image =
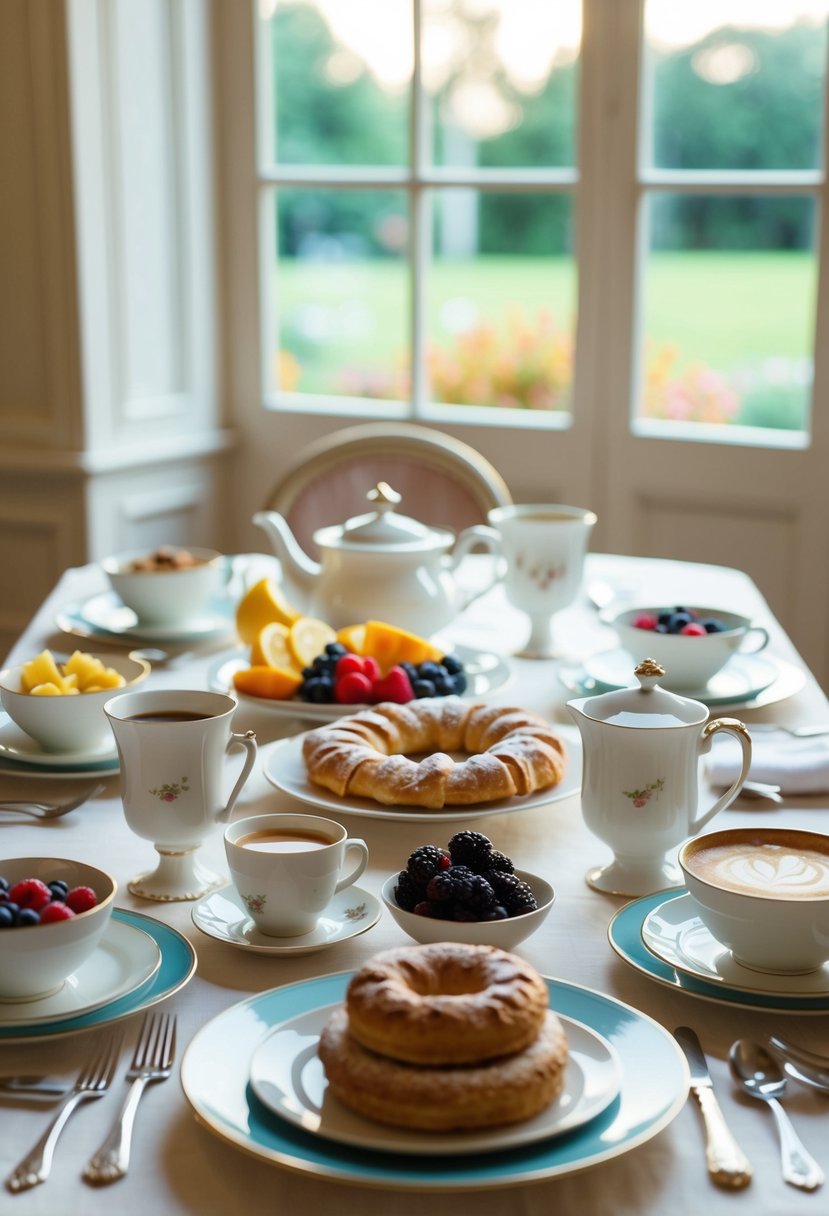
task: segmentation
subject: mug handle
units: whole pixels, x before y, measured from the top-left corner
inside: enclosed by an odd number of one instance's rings
[[[360,854],[358,861],[349,874],[337,882],[335,889],[335,894],[354,883],[363,874],[368,862],[368,848],[364,840],[357,838],[348,838],[345,842],[345,852],[352,848],[358,850]]]
[[[710,750],[712,736],[719,731],[725,731],[734,735],[739,741],[742,751],[742,760],[740,773],[728,790],[706,811],[689,822],[690,835],[695,835],[715,814],[724,809],[737,797],[748,774],[751,762],[752,749],[751,740],[746,725],[735,718],[720,718],[709,722],[703,727],[700,738],[701,743],[700,752],[704,753]]]
[[[765,648],[769,642],[769,634],[765,627],[758,625],[751,625],[743,637],[743,643],[753,635],[758,635],[756,639],[758,644],[750,646],[746,646],[742,644],[738,647],[738,653],[751,654],[757,653]]]
[[[460,609],[464,609],[473,601],[489,591],[502,576],[499,559],[501,546],[499,533],[494,529],[485,525],[473,525],[463,530],[457,538],[451,557],[451,570],[455,570],[462,559],[475,544],[482,544],[493,557],[492,568],[489,578],[485,585],[468,592],[461,600]]]
[[[257,755],[257,745],[254,731],[248,731],[244,734],[232,733],[226,750],[228,751],[235,746],[242,746],[247,753],[243,767],[224,809],[220,811],[216,817],[216,822],[226,822],[251,771]]]

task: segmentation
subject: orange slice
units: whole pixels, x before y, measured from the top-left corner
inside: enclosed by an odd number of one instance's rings
[[[252,646],[263,627],[272,622],[278,622],[289,627],[300,615],[287,602],[270,578],[263,578],[249,588],[236,607],[236,627],[238,635],[244,644]]]
[[[288,643],[292,655],[300,669],[311,665],[314,659],[324,651],[326,645],[337,640],[336,631],[325,622],[311,617],[299,617],[290,627]]]
[[[295,666],[294,660],[289,645],[289,627],[279,622],[270,622],[261,629],[251,649],[250,662],[251,666],[266,666],[291,669]]]
[[[296,670],[257,665],[235,672],[233,679],[234,687],[241,693],[262,698],[284,700],[289,699],[295,695],[302,683],[302,677]]]
[[[365,626],[364,647],[363,654],[376,658],[384,674],[393,666],[403,662],[419,664],[428,660],[439,661],[443,656],[442,651],[423,638],[385,622],[375,621],[368,621]]]
[[[366,628],[365,624],[357,624],[341,628],[337,633],[337,641],[346,647],[349,652],[360,656],[364,654],[364,645]]]

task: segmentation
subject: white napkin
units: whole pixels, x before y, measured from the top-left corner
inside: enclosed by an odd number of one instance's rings
[[[784,794],[809,794],[829,791],[829,735],[810,738],[796,738],[783,731],[765,731],[752,734],[750,725],[749,732],[752,739],[752,761],[748,778],[758,782],[778,784]],[[726,787],[736,779],[740,765],[740,752],[736,741],[725,735],[715,736],[707,763],[707,775],[712,785]]]

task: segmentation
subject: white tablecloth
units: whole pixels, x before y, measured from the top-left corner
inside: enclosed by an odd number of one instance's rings
[[[647,1013],[668,1028],[687,1023],[697,1028],[710,1061],[716,1092],[732,1129],[754,1165],[755,1181],[744,1193],[725,1193],[712,1185],[706,1174],[700,1118],[692,1100],[666,1129],[638,1148],[584,1172],[500,1191],[468,1196],[385,1192],[299,1175],[248,1156],[197,1124],[176,1077],[149,1089],[139,1111],[131,1172],[113,1188],[93,1190],[80,1179],[83,1164],[105,1134],[123,1092],[123,1074],[139,1019],[130,1019],[121,1070],[108,1097],[80,1108],[62,1136],[49,1183],[16,1197],[0,1190],[0,1211],[53,1216],[57,1210],[98,1216],[196,1213],[336,1211],[342,1216],[448,1216],[462,1208],[484,1216],[580,1216],[585,1212],[660,1214],[757,1212],[785,1215],[825,1210],[827,1190],[816,1196],[797,1191],[781,1182],[772,1116],[761,1104],[736,1096],[725,1064],[729,1045],[736,1036],[778,1030],[807,1047],[829,1051],[828,1016],[776,1015],[703,1001],[658,985],[620,960],[607,943],[607,924],[624,900],[595,893],[583,881],[588,866],[610,859],[608,850],[585,830],[576,795],[539,809],[472,822],[521,866],[543,874],[556,888],[556,904],[542,929],[519,949],[542,973],[605,992]],[[195,930],[189,904],[149,904],[128,894],[128,878],[155,863],[152,847],[130,834],[123,821],[116,778],[100,798],[54,824],[0,822],[0,857],[45,854],[95,860],[114,874],[120,886],[119,903],[167,922],[189,938],[198,952],[198,974],[164,1006],[178,1013],[180,1054],[197,1030],[220,1011],[255,992],[325,973],[353,970],[380,949],[409,941],[386,914],[371,931],[315,955],[273,959],[235,950]],[[587,580],[599,575],[628,588],[633,584],[643,600],[704,602],[753,615],[772,631],[770,654],[798,666],[802,663],[752,583],[742,574],[720,568],[590,555]],[[350,834],[366,836],[372,859],[360,885],[378,895],[381,884],[421,842],[444,843],[460,825],[400,823],[342,815]],[[456,642],[508,652],[521,643],[525,624],[497,589],[468,609],[450,633]],[[69,570],[16,646],[10,661],[24,661],[46,645],[65,651],[68,639],[53,626],[57,608],[97,592],[104,586],[97,568]],[[47,1071],[73,1077],[92,1039],[88,1034],[31,1045],[0,1045],[0,1072]],[[569,721],[554,663],[514,659],[515,680],[496,700],[533,707],[561,722]],[[745,802],[717,819],[717,826],[758,822],[829,829],[827,798],[800,798],[781,807]],[[52,1108],[28,1102],[3,1104],[0,1173],[4,1176],[40,1134]],[[792,1083],[786,1104],[805,1142],[829,1171],[829,1099]],[[746,720],[795,724],[829,718],[827,701],[810,675],[803,689],[785,701],[743,714]],[[560,638],[574,657],[614,643],[586,600],[560,615]],[[152,673],[151,680],[167,687],[205,688],[215,652]],[[0,798],[68,795],[72,783],[11,778],[0,774]],[[236,814],[284,808],[291,804],[258,773],[244,793]],[[298,728],[275,715],[238,711],[237,728],[255,728],[261,744]],[[226,871],[219,828],[202,849],[205,862]]]

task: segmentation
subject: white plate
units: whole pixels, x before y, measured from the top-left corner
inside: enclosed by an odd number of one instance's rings
[[[336,894],[320,918],[315,931],[296,937],[281,939],[267,936],[257,930],[235,888],[231,885],[210,894],[193,907],[191,915],[195,926],[208,936],[251,952],[283,957],[314,953],[367,931],[379,920],[382,909],[378,900],[362,888],[352,886]]]
[[[303,735],[296,736],[266,745],[260,749],[265,776],[276,788],[305,803],[325,810],[332,814],[350,814],[397,821],[450,822],[527,810],[563,799],[581,790],[581,746],[577,728],[555,724],[554,729],[564,740],[567,748],[568,762],[564,778],[556,787],[530,794],[478,804],[448,806],[440,810],[431,810],[414,806],[408,807],[381,804],[372,800],[352,797],[340,797],[322,787],[310,784],[302,754]]]
[[[0,1001],[0,1029],[34,1026],[41,1023],[88,1013],[137,990],[155,975],[161,964],[161,951],[152,937],[141,929],[111,919],[100,944],[90,957],[68,977],[59,991],[41,999],[23,1002]]]
[[[729,950],[713,937],[697,915],[691,896],[684,894],[667,900],[647,914],[642,926],[642,939],[647,949],[680,972],[702,979],[711,984],[723,985],[735,991],[756,993],[769,996],[809,997],[829,995],[829,963],[812,973],[797,975],[782,975],[752,970],[735,961]]]
[[[728,661],[704,686],[694,689],[671,689],[681,695],[711,704],[747,700],[754,697],[767,688],[778,678],[779,672],[775,662],[767,657],[750,654],[735,654]],[[594,654],[584,661],[584,669],[590,677],[602,684],[612,688],[625,688],[635,683],[633,672],[635,665],[628,652],[622,649],[615,649]]]
[[[126,638],[132,641],[172,642],[177,641],[208,641],[234,633],[235,603],[229,598],[216,600],[199,616],[181,626],[156,626],[140,624],[135,613],[124,605],[115,592],[103,592],[81,603],[67,606],[56,616],[56,623],[63,632],[86,638]]]
[[[0,713],[0,758],[50,768],[75,768],[101,764],[117,764],[117,749],[113,737],[97,749],[73,752],[55,752],[45,751],[38,742],[21,730],[7,715]]]
[[[484,1153],[518,1147],[561,1135],[585,1124],[604,1111],[617,1095],[621,1084],[621,1070],[616,1052],[604,1038],[582,1023],[561,1017],[571,1051],[561,1096],[532,1120],[506,1127],[470,1132],[437,1133],[421,1132],[380,1124],[350,1111],[330,1093],[317,1051],[320,1032],[338,1005],[331,1004],[287,1020],[267,1037],[254,1054],[251,1063],[251,1085],[258,1099],[276,1114],[306,1131],[330,1140],[382,1152],[440,1156]]]
[[[242,703],[270,711],[277,716],[319,722],[331,721],[369,706],[361,705],[317,704],[294,698],[287,700],[254,697],[238,692],[233,685],[234,672],[249,667],[249,650],[245,649],[221,656],[208,668],[208,683],[212,690],[231,694]],[[476,699],[485,698],[503,690],[515,677],[507,658],[497,654],[459,645],[452,648],[452,652],[463,662],[469,683],[463,699]]]

